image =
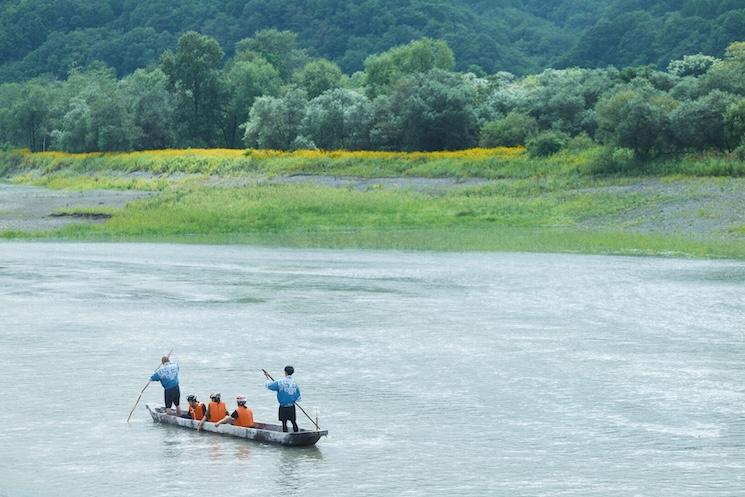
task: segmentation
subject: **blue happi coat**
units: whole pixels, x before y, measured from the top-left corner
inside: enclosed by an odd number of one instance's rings
[[[177,363],[173,362],[169,362],[162,365],[150,378],[151,381],[160,381],[165,390],[177,387],[179,383],[178,375],[179,371],[179,367]]]
[[[266,388],[277,392],[277,399],[280,405],[281,406],[286,407],[294,405],[301,397],[299,388],[292,376],[287,376],[283,378],[275,381],[266,380],[265,384]]]

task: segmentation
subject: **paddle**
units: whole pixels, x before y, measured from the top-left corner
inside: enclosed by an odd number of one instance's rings
[[[127,419],[127,423],[129,422],[131,417],[139,402],[144,392],[147,388],[151,382],[149,379],[148,381],[143,388],[140,393]],[[172,350],[170,351],[169,351],[166,357],[169,358],[173,350]],[[157,367],[155,371],[157,371],[157,370],[160,366]]]
[[[313,423],[317,430],[321,430],[319,426],[306,412],[298,403],[295,403],[295,404],[309,420]],[[268,378],[272,381],[275,381],[273,377],[264,369],[262,367],[262,371],[265,375]]]

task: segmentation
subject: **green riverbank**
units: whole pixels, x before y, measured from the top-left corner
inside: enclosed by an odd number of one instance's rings
[[[2,171],[6,182],[72,190],[107,189],[152,190],[156,192],[119,208],[91,205],[72,205],[54,215],[68,215],[75,220],[101,218],[101,222],[74,222],[52,230],[0,230],[1,238],[114,241],[162,241],[192,243],[242,243],[272,246],[395,249],[563,252],[745,258],[745,178],[722,175],[742,168],[741,162],[719,157],[682,159],[679,163],[656,163],[646,168],[629,166],[627,173],[601,176],[591,171],[601,165],[599,150],[563,153],[548,159],[532,159],[517,148],[498,151],[467,151],[455,153],[378,155],[367,153],[254,153],[252,158],[237,151],[170,151],[129,154],[15,154],[4,158]],[[369,179],[356,183],[340,176]]]

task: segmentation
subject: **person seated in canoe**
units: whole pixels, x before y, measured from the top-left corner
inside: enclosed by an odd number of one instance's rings
[[[204,403],[198,401],[196,395],[192,394],[187,396],[187,400],[189,404],[188,414],[187,414],[186,418],[198,421],[202,421],[206,416],[207,412],[207,408]]]
[[[268,375],[265,371],[264,373],[268,380],[264,382],[266,388],[277,392],[277,399],[279,404],[278,415],[279,419],[282,423],[282,428],[283,432],[288,432],[287,422],[290,421],[293,427],[293,432],[298,432],[299,430],[296,420],[296,414],[295,403],[301,399],[300,390],[293,377],[294,372],[294,368],[288,365],[284,369],[285,377],[275,381],[270,380]]]
[[[237,407],[230,416],[225,418],[222,420],[215,423],[216,427],[226,422],[233,424],[235,426],[251,428],[254,424],[253,413],[251,409],[246,406],[247,399],[245,395],[241,394],[236,395]]]
[[[172,415],[171,406],[175,404],[177,417],[181,415],[180,402],[179,377],[179,365],[175,362],[171,362],[169,356],[163,356],[161,360],[161,365],[150,378],[150,381],[160,381],[164,389],[164,401],[166,412]]]
[[[205,421],[216,423],[230,417],[225,403],[221,401],[221,393],[212,393],[210,396],[211,401],[207,407],[206,415],[200,422],[196,429],[200,431]]]

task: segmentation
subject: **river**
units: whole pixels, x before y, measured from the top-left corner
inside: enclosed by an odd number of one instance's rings
[[[0,441],[0,497],[132,495],[433,496],[735,496],[745,489],[745,264],[740,262],[570,255],[273,249],[236,246],[145,244],[73,244],[0,242],[0,386],[5,406]],[[182,399],[194,392],[203,400],[217,389],[232,408],[235,393],[245,393],[258,421],[276,418],[276,399],[263,386],[262,367],[278,375],[285,364],[293,364],[306,411],[316,413],[329,436],[312,449],[281,448],[153,424],[143,404],[162,402],[162,387],[152,383],[128,425],[126,416],[162,354],[171,349],[181,368]]]

